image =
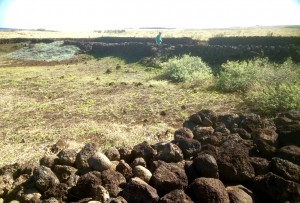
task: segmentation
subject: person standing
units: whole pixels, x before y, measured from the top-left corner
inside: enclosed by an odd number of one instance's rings
[[[156,41],[157,45],[161,45],[162,41],[162,37],[161,34],[162,34],[160,31],[156,37]]]

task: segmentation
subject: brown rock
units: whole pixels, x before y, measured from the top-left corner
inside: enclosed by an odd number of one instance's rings
[[[110,197],[109,193],[103,186],[99,185],[94,188],[93,189],[94,195],[95,193],[94,199],[102,203],[103,202],[109,202],[107,201],[111,198]]]
[[[236,133],[238,133],[241,138],[247,140],[248,140],[252,139],[251,134],[252,133],[247,132],[245,129],[241,128],[236,128],[231,132]]]
[[[256,114],[250,113],[251,114],[246,114],[240,115],[240,124],[239,122],[240,127],[245,129],[246,130],[251,133],[256,130],[259,129],[265,128],[266,126],[265,122],[260,116]]]
[[[189,138],[183,138],[181,139],[177,139],[172,142],[177,145],[181,150],[185,159],[186,159],[197,156],[197,155],[201,150],[201,143],[197,140]]]
[[[261,175],[266,174],[269,170],[269,161],[267,159],[259,157],[250,157],[250,161],[255,171],[256,176],[257,175]]]
[[[184,169],[183,166],[180,165],[176,163],[166,163],[162,161],[159,161],[159,165],[158,166],[154,171],[152,175],[151,181],[151,185],[153,185],[157,190],[159,194],[164,195],[175,189],[185,189],[188,185],[188,179]]]
[[[93,154],[93,155],[89,157],[87,161],[88,161],[88,165],[93,169],[101,172],[105,170],[110,169],[112,166],[112,162],[105,156],[106,155],[98,151]]]
[[[93,189],[97,187],[98,186],[102,185],[101,177],[101,173],[97,171],[91,171],[93,172],[89,172],[81,176],[80,177],[77,182],[76,186],[73,192],[76,193],[71,195],[75,197],[79,200],[85,198],[91,198],[95,196],[94,191]]]
[[[167,162],[178,162],[183,160],[183,155],[181,150],[176,144],[170,143],[160,143],[160,144],[156,146],[157,152],[157,153],[155,156],[155,160],[161,160]]]
[[[121,161],[122,159],[127,163],[131,163],[134,158],[133,159],[132,153],[132,149],[126,147],[122,147],[118,148],[118,149],[120,156]]]
[[[130,180],[123,190],[122,195],[126,200],[129,203],[156,203],[159,199],[156,189],[149,185],[144,181],[137,177],[135,177]]]
[[[57,156],[58,156],[58,162],[61,166],[62,165],[74,166],[76,159],[77,154],[75,150],[71,149],[64,149],[60,151]]]
[[[60,183],[58,178],[56,176],[51,170],[50,168],[43,166],[38,166],[34,171],[33,176],[35,183],[36,188],[40,190],[41,192],[45,192],[46,191],[50,188]]]
[[[201,125],[202,124],[202,120],[200,115],[198,114],[194,114],[189,117],[189,121],[194,123],[196,125]]]
[[[101,173],[101,185],[105,187],[105,189],[110,193],[108,194],[112,197],[117,197],[121,191],[122,190],[121,188],[126,184],[126,180],[124,176],[120,173],[118,171],[110,170],[106,170]]]
[[[52,153],[56,153],[63,149],[68,148],[69,146],[69,142],[68,144],[67,140],[63,139],[59,139],[55,144],[51,146],[51,149],[50,149]]]
[[[144,142],[137,145],[133,147],[132,152],[133,157],[135,158],[139,157],[143,157],[146,161],[147,162],[154,157],[155,154],[156,156],[156,150],[152,148],[150,144],[148,142],[144,141]]]
[[[270,172],[264,175],[256,176],[254,179],[253,186],[257,191],[261,192],[265,195],[267,195],[270,200],[271,201],[286,202],[290,201],[291,202],[300,202],[300,184],[297,183],[292,181],[287,180],[277,175]]]
[[[215,130],[211,127],[204,127],[198,126],[200,127],[196,127],[193,132],[194,136],[194,140],[195,139],[201,142],[202,141],[206,138],[212,135],[214,131]]]
[[[255,202],[253,197],[252,191],[248,189],[241,185],[237,185],[235,186],[230,186],[226,187],[226,191],[228,192],[229,198],[231,203],[253,203]]]
[[[278,150],[276,156],[289,161],[296,164],[300,166],[300,147],[293,145],[288,145],[283,147]]]
[[[65,183],[70,177],[71,175],[75,175],[75,174],[77,171],[77,169],[73,167],[65,165],[55,165],[53,171],[58,178],[61,183]]]
[[[137,157],[139,158],[135,158],[131,164],[131,167],[134,168],[134,167],[139,165],[145,167],[147,167],[147,163],[146,162],[142,157]]]
[[[55,155],[46,155],[48,156],[44,156],[41,160],[40,158],[40,165],[41,165],[45,166],[49,168],[54,168],[52,167],[58,163],[58,157]]]
[[[121,196],[119,196],[115,198],[111,198],[109,201],[109,203],[127,203],[127,201]]]
[[[105,154],[108,158],[110,161],[119,161],[120,159],[120,154],[117,148],[113,147],[109,148],[105,153]]]
[[[177,189],[175,190],[174,190],[170,192],[161,198],[160,199],[158,202],[159,203],[194,203],[191,199],[187,194],[185,194],[184,190],[181,190]]]
[[[267,158],[269,158],[273,157],[276,152],[276,151],[278,144],[278,140],[277,142],[278,136],[278,135],[274,130],[265,128],[266,129],[258,129],[253,131],[252,133],[252,137],[256,145],[257,149],[259,152],[260,156]]]
[[[91,157],[97,152],[101,149],[95,144],[93,143],[89,143],[85,145],[81,151],[77,154],[76,159],[76,168],[78,169],[78,173],[80,174],[84,174],[90,171],[91,171],[90,164],[89,166],[88,159]]]
[[[279,135],[279,140],[281,145],[283,146],[290,145],[294,145],[299,146],[300,144],[300,122],[298,122],[298,123],[286,125],[278,127]]]
[[[225,136],[229,135],[231,133],[230,131],[223,122],[218,122],[214,125],[216,125],[214,128],[214,134],[218,135]]]
[[[123,174],[123,176],[127,179],[125,180],[129,180],[132,177],[133,173],[132,174],[132,169],[129,164],[128,164],[123,160],[122,159],[116,167],[116,170],[122,174]]]
[[[194,165],[196,170],[200,177],[218,178],[219,178],[218,167],[216,160],[212,155],[206,154],[201,154],[195,159],[194,160]]]
[[[229,144],[229,143],[219,148],[219,152],[217,156],[217,162],[219,170],[220,179],[223,181],[236,182],[241,182],[248,181],[253,178],[254,178],[255,174],[255,172],[247,152],[249,150],[245,150],[245,146],[241,144],[235,143]]]
[[[288,180],[294,181],[295,182],[300,183],[300,166],[297,165],[291,162],[277,157],[273,157],[270,164],[270,168],[271,172],[272,172]]]
[[[232,130],[232,129],[237,127],[239,122],[239,115],[235,114],[230,114],[226,113],[224,114],[219,114],[217,118],[217,122],[221,122],[224,123],[226,128],[230,130]]]
[[[206,109],[199,111],[198,113],[200,116],[202,120],[202,121],[201,125],[204,126],[212,126],[216,123],[217,119],[218,118],[216,113],[214,111]]]
[[[229,197],[224,185],[220,180],[212,178],[208,178],[202,177],[203,178],[198,178],[194,180],[194,182],[190,185],[189,186],[189,194],[190,192],[192,198],[195,202],[208,203],[214,202],[215,203],[229,203]]]
[[[152,176],[152,173],[146,168],[142,166],[138,165],[139,166],[135,166],[133,169],[133,174],[135,177],[139,177],[140,178],[146,182],[149,183],[150,180]]]
[[[193,132],[188,128],[185,127],[181,128],[175,131],[174,134],[174,140],[179,139],[186,138],[190,138],[192,139],[194,137]]]
[[[68,186],[66,184],[62,183],[55,185],[50,188],[44,193],[43,198],[47,199],[53,197],[57,200],[59,200],[61,202],[66,202],[68,197]]]

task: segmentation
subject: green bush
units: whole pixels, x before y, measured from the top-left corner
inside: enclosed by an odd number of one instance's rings
[[[226,92],[247,92],[255,90],[265,86],[272,86],[276,85],[280,83],[287,83],[299,81],[300,71],[299,65],[293,63],[290,58],[286,60],[283,64],[278,64],[272,63],[266,58],[258,58],[253,60],[247,61],[229,61],[222,65],[222,70],[219,76],[219,78],[216,84],[218,90]]]
[[[296,83],[279,84],[275,86],[265,87],[260,91],[252,92],[248,97],[249,100],[251,105],[257,110],[266,114],[273,114],[279,112],[290,110],[300,110],[300,82]]]
[[[187,55],[185,55],[181,57],[175,57],[170,59],[166,62],[162,64],[162,66],[166,71],[166,75],[171,81],[178,82],[189,82],[200,81],[211,80],[213,77],[212,71],[210,67],[204,62],[202,60],[200,57],[195,57]]]
[[[219,78],[216,84],[217,89],[224,92],[245,92],[261,83],[266,79],[265,75],[269,75],[269,67],[270,65],[268,59],[254,59],[256,60],[244,61],[229,61],[222,65],[222,69],[220,73]]]
[[[293,63],[291,59],[287,59],[283,64],[277,64],[271,63],[267,58],[260,59],[258,58],[253,60],[237,62],[230,61],[222,65],[222,70],[216,85],[217,89],[224,92],[238,92],[243,93],[246,97],[245,101],[255,108],[263,113],[277,113],[275,112],[295,109],[300,110],[300,69],[299,64]]]

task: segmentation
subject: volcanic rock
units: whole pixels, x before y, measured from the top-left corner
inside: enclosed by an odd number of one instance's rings
[[[136,177],[138,177],[148,183],[149,183],[150,180],[152,176],[152,173],[146,168],[142,166],[138,165],[137,167],[136,165],[133,169],[133,175]]]
[[[156,203],[159,199],[156,189],[151,186],[144,181],[137,177],[131,179],[130,180],[127,184],[123,190],[122,195],[126,200],[129,203]]]
[[[40,190],[41,192],[45,192],[46,191],[51,187],[60,183],[58,178],[57,177],[52,171],[50,168],[44,166],[40,166],[36,168],[33,173],[33,176],[35,183],[36,188]]]
[[[58,153],[57,157],[58,155],[58,162],[61,166],[62,165],[74,166],[76,160],[77,152],[73,149],[63,149]]]
[[[226,191],[228,192],[229,198],[231,203],[251,203],[255,202],[254,198],[251,196],[253,196],[252,191],[248,189],[241,185],[237,185],[235,186],[230,186],[226,187]]]
[[[218,166],[216,160],[212,155],[206,154],[200,154],[194,160],[194,164],[196,171],[199,175],[201,177],[206,177],[219,179]]]
[[[167,162],[178,162],[183,160],[183,154],[181,150],[176,144],[170,143],[160,143],[156,145],[157,153],[155,157],[155,160],[161,160]]]
[[[272,172],[288,180],[294,181],[295,182],[300,183],[300,166],[297,165],[291,162],[277,157],[273,157],[270,164],[270,168],[271,172]]]
[[[187,194],[185,194],[184,190],[176,189],[163,196],[158,202],[159,203],[194,203],[191,199]]]
[[[100,150],[100,149],[96,144],[92,143],[89,143],[85,145],[81,151],[77,154],[76,159],[76,168],[78,169],[78,173],[83,174],[87,173],[87,172],[91,171],[91,170],[90,166],[88,162],[89,158],[93,156],[94,154]]]
[[[120,159],[120,154],[117,148],[113,147],[109,148],[105,153],[105,154],[110,161],[119,161]]]
[[[264,175],[257,176],[254,178],[253,187],[259,192],[261,192],[269,197],[270,201],[274,201],[283,202],[287,201],[294,202],[299,202],[300,200],[300,184],[292,181],[287,180],[277,175],[270,172]]]
[[[189,186],[188,190],[192,198],[195,202],[208,203],[214,202],[215,203],[228,203],[230,202],[228,194],[223,183],[218,179],[201,177],[194,180],[192,184],[190,185]]]
[[[152,175],[151,181],[151,185],[153,185],[157,190],[159,194],[164,195],[175,189],[185,189],[188,185],[188,179],[184,169],[182,166],[176,163],[166,163],[162,161],[158,161],[158,166],[154,171]]]
[[[101,172],[108,169],[112,167],[112,162],[105,156],[106,155],[98,151],[97,152],[92,155],[92,156],[88,158],[88,163],[90,167],[91,168],[93,169]]]

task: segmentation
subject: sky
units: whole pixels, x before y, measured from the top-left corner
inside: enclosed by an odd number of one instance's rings
[[[216,28],[262,26],[287,25],[300,25],[300,0],[150,0],[49,0],[0,0],[0,28],[39,29],[66,31],[88,31],[108,29],[118,29],[148,27],[187,28]]]

